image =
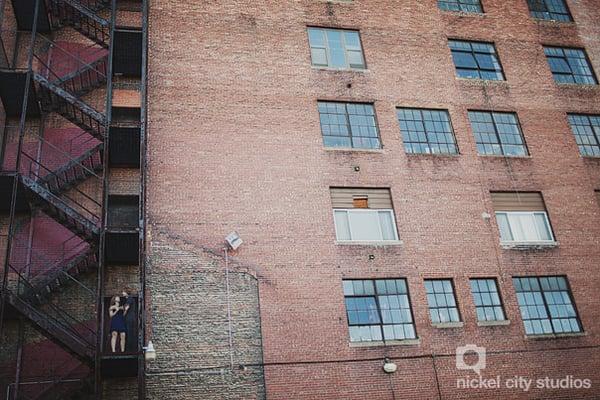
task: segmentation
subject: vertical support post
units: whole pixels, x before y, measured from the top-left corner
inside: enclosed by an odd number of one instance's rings
[[[101,371],[102,351],[103,343],[105,334],[104,329],[104,317],[103,300],[105,276],[105,258],[106,216],[107,212],[106,207],[108,199],[109,155],[109,130],[112,117],[112,91],[114,32],[116,20],[117,4],[117,0],[111,0],[110,4],[110,33],[108,62],[106,70],[107,92],[105,108],[106,122],[105,128],[103,162],[104,166],[102,203],[101,218],[101,231],[98,249],[98,257],[99,265],[97,281],[96,306],[97,320],[97,330],[95,360],[95,376],[94,383],[95,399],[102,400],[102,375]]]
[[[147,169],[146,160],[147,142],[146,138],[148,122],[147,117],[147,90],[148,84],[147,80],[148,60],[148,34],[149,0],[142,0],[142,57],[141,84],[140,137],[140,198],[139,217],[139,264],[140,268],[139,275],[139,298],[138,317],[139,321],[138,326],[138,349],[142,349],[146,344],[146,230],[145,212],[146,196],[146,173]],[[146,399],[145,368],[145,362],[144,351],[138,360],[138,399]]]
[[[16,167],[16,171],[11,194],[11,204],[9,221],[9,225],[6,248],[0,304],[0,336],[2,335],[4,327],[4,321],[7,297],[8,280],[8,276],[10,265],[9,261],[10,259],[12,243],[12,238],[15,233],[16,226],[15,222],[16,206],[20,177],[21,151],[25,130],[30,89],[32,82],[32,73],[33,59],[39,14],[40,4],[40,0],[35,0],[34,19],[32,27],[28,57],[27,72],[19,125],[19,138],[17,148]],[[14,398],[17,398],[21,367],[21,357],[23,324],[19,323],[19,351],[16,368],[15,377],[16,382],[15,387]]]

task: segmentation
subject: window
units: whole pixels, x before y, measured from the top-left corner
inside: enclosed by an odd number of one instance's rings
[[[491,80],[504,80],[504,74],[498,58],[493,44],[489,43],[466,41],[450,40],[449,44],[458,77]]]
[[[566,277],[558,276],[550,276],[546,277],[516,277],[512,279],[516,292],[521,314],[524,324],[526,335],[532,335],[566,333],[573,333],[582,332],[582,327],[577,314]]]
[[[311,53],[312,65],[316,66],[343,69],[362,69],[366,68],[360,38],[358,31],[335,29],[329,29],[309,27],[308,31]]]
[[[406,153],[457,154],[458,152],[454,134],[448,112],[444,110],[436,110],[416,109],[398,108],[397,113]]]
[[[497,287],[497,283],[495,279],[471,279],[470,281],[472,293],[476,309],[477,317],[478,321],[500,321],[505,320],[505,317],[502,302]]]
[[[540,19],[562,21],[568,22],[572,21],[570,13],[564,0],[528,0],[529,9],[532,17]]]
[[[361,342],[389,340],[401,340],[416,339],[416,335],[406,279],[384,279],[380,280],[343,280],[343,287],[351,342]]]
[[[484,155],[527,156],[528,152],[521,130],[517,115],[513,113],[481,111],[469,111],[469,117],[477,145],[478,153]]]
[[[501,242],[509,244],[514,243],[533,243],[554,242],[554,240],[552,232],[541,194],[536,192],[492,192],[491,195],[494,208],[500,233]]]
[[[569,114],[568,117],[569,122],[577,143],[581,155],[585,156],[600,157],[600,115],[591,115]]]
[[[590,63],[584,50],[572,48],[548,47],[544,47],[544,51],[554,78],[555,82],[560,83],[593,84],[598,84]]]
[[[333,207],[337,241],[364,241],[369,242],[394,241],[398,239],[389,189],[330,188]]]
[[[325,147],[332,147],[376,149],[381,147],[379,137],[379,132],[376,121],[374,108],[372,104],[349,103],[327,102],[319,101],[318,106],[321,128]]]
[[[457,11],[475,13],[481,13],[483,12],[480,0],[438,0],[438,7],[443,10],[450,11]]]
[[[453,322],[459,322],[460,318],[457,305],[455,299],[454,290],[451,279],[438,279],[434,280],[425,280],[425,284],[431,320],[435,324]]]

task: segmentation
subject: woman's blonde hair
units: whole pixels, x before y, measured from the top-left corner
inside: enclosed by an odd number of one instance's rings
[[[118,298],[120,302],[120,297],[117,295],[116,295],[112,297],[110,301],[110,306],[112,306],[116,305],[116,301]]]

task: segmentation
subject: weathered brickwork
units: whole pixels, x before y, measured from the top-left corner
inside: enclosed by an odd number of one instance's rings
[[[230,283],[231,339],[229,332],[225,267],[222,255],[215,251],[194,245],[162,231],[169,232],[169,228],[152,225],[148,262],[147,284],[149,289],[148,330],[148,339],[152,340],[158,355],[156,361],[147,364],[147,395],[149,399],[221,399],[225,396],[232,399],[264,399],[264,387],[262,367],[262,350],[257,279],[252,273],[234,263],[229,278]],[[239,365],[248,365],[247,369],[240,369]],[[231,370],[231,360],[234,364]]]
[[[541,45],[584,47],[596,72],[600,72],[600,12],[596,0],[568,1],[575,23],[542,22],[531,18],[525,1],[484,1],[484,16],[441,12],[434,1],[267,1],[207,2],[156,0],[150,6],[149,42],[148,221],[195,246],[221,247],[225,235],[236,229],[245,242],[235,256],[243,263],[260,266],[260,305],[264,363],[285,363],[265,367],[266,395],[273,399],[346,399],[438,398],[436,378],[443,398],[597,398],[600,394],[598,376],[599,316],[597,290],[600,278],[596,271],[600,258],[600,211],[593,191],[600,188],[599,160],[580,156],[565,113],[600,113],[599,86],[556,85],[553,80]],[[406,277],[420,343],[412,346],[350,347],[342,289],[342,278]],[[390,187],[401,246],[336,246],[329,186]],[[526,339],[511,278],[516,275],[557,275],[567,275],[585,332],[581,337],[543,340]],[[501,249],[490,196],[492,190],[542,191],[558,246],[554,249],[524,252]],[[476,343],[499,355],[490,356],[485,374],[593,378],[592,389],[537,392],[456,391],[456,378],[463,376],[449,355],[465,343]],[[321,100],[374,102],[383,150],[370,152],[333,151],[323,147],[316,101]],[[208,279],[186,269],[186,262],[160,260],[153,249],[148,256],[153,268],[149,281],[152,340],[173,350],[191,342],[184,332],[179,340],[156,326],[170,326],[173,333],[187,313],[165,311],[162,291],[165,278],[186,301],[199,301],[211,295],[188,284],[190,279]],[[459,156],[405,155],[395,111],[396,107],[448,108],[460,150]],[[522,158],[478,157],[467,109],[517,112],[531,156]],[[335,71],[311,67],[306,26],[337,27],[360,30],[367,71]],[[499,83],[456,79],[447,38],[494,42],[508,80]],[[453,278],[464,327],[438,330],[430,324],[423,278]],[[478,328],[468,279],[472,277],[497,277],[510,325]],[[223,351],[219,345],[204,354],[208,339],[202,335],[201,344],[190,345],[149,367],[151,373],[176,360],[189,367],[199,364],[188,355],[201,350],[203,360]],[[165,382],[163,393],[202,391],[208,386],[185,375]],[[400,371],[387,377],[381,369],[384,356],[395,357]],[[186,272],[174,277],[164,270],[182,265]],[[437,371],[432,366],[431,354],[436,356]],[[236,398],[227,390],[221,398]]]

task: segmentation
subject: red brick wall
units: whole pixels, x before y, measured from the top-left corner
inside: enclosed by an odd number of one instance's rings
[[[148,209],[150,233],[163,229],[194,244],[219,247],[227,233],[236,229],[245,241],[236,257],[261,268],[261,315],[265,362],[320,361],[454,353],[456,346],[474,342],[494,351],[537,351],[503,356],[500,366],[490,365],[490,373],[592,375],[598,365],[599,317],[597,303],[600,212],[593,192],[600,187],[599,161],[580,158],[565,112],[599,113],[600,88],[555,85],[543,53],[542,44],[585,47],[596,72],[600,72],[600,12],[595,1],[568,2],[576,24],[539,23],[530,18],[525,1],[484,1],[485,16],[466,16],[440,12],[434,0],[397,2],[378,0],[331,3],[323,1],[263,1],[201,4],[191,1],[159,0],[151,5],[150,51]],[[342,278],[407,277],[420,345],[406,347],[350,348],[341,285]],[[586,334],[577,338],[537,341],[525,338],[511,276],[534,274],[567,274]],[[336,246],[328,187],[333,186],[390,187],[393,199],[401,247]],[[267,398],[392,398],[390,391],[378,387],[389,383],[375,362],[363,368],[316,364],[266,368]],[[496,222],[483,220],[482,212],[493,213],[489,190],[537,190],[543,194],[559,247],[550,251],[520,252],[500,249]],[[374,102],[384,149],[368,153],[333,151],[323,148],[316,103],[320,99]],[[409,156],[404,151],[395,112],[396,106],[448,108],[461,152],[459,157]],[[485,109],[517,112],[532,157],[512,159],[478,156],[466,110]],[[311,68],[306,25],[360,29],[368,70],[364,72],[330,71]],[[508,81],[486,83],[456,79],[447,41],[449,37],[495,42]],[[442,330],[431,327],[422,279],[434,277],[454,278],[464,328]],[[491,328],[478,327],[467,278],[477,276],[497,276],[511,325]],[[391,377],[398,397],[435,398],[433,372],[418,360]],[[440,374],[444,398],[467,396],[451,390],[452,379],[458,375],[451,362]],[[600,384],[595,380],[593,390],[584,393],[548,392],[543,397],[599,397]],[[560,356],[545,355],[545,349],[591,346],[588,352],[560,352]],[[419,375],[407,380],[404,370],[419,370]],[[589,360],[590,369],[580,367],[582,360]],[[481,395],[497,399],[497,393],[487,392]]]

